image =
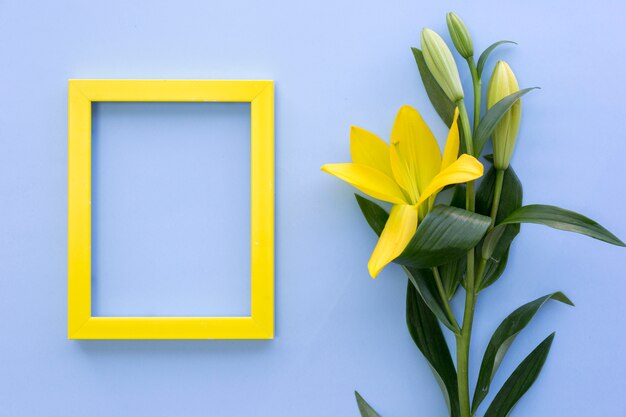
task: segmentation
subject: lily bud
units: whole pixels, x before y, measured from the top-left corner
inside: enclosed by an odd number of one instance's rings
[[[494,168],[503,170],[508,168],[514,149],[517,137],[521,119],[521,100],[518,100],[503,117],[496,126],[492,134],[492,139],[494,155]],[[503,98],[518,91],[519,87],[517,80],[513,72],[507,63],[499,60],[495,67],[489,83],[487,95],[487,107],[490,108]]]
[[[473,56],[473,44],[468,29],[458,15],[452,12],[448,12],[446,19],[448,28],[453,42],[457,50],[462,57],[467,59]]]
[[[428,68],[437,82],[451,101],[456,102],[464,98],[464,95],[457,67],[450,50],[442,38],[435,32],[425,27],[421,33],[421,45],[423,54]]]

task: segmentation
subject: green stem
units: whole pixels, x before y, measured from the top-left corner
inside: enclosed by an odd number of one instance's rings
[[[460,333],[456,338],[458,392],[461,417],[471,417],[469,389],[469,357],[471,337],[477,293],[475,283],[474,247],[467,254],[467,267],[465,284],[466,296],[462,328]],[[473,128],[475,132],[480,122],[481,92],[481,82],[472,56],[467,59],[473,81],[474,97],[474,121]],[[474,155],[473,138],[470,128],[469,119],[464,100],[458,102],[461,125],[465,142],[466,152],[471,155],[478,156]],[[475,212],[475,188],[474,181],[467,182],[466,193],[466,210]],[[479,271],[482,275],[484,265],[479,265]]]
[[[473,127],[474,133],[475,133],[480,121],[481,105],[481,89],[482,83],[480,77],[478,76],[477,69],[473,57],[466,58],[470,69],[473,83],[474,102]]]
[[[492,230],[495,226],[500,202],[504,176],[506,170],[501,170],[497,169],[496,172],[496,177],[494,187],[494,196],[493,198],[490,216],[491,218],[491,222],[489,227],[488,232]],[[484,272],[488,260],[481,257],[477,270],[476,277],[476,282],[475,286],[478,292],[480,291],[481,285],[484,278]]]
[[[471,336],[476,301],[474,248],[467,252],[467,265],[465,285],[466,289],[466,296],[463,323],[460,335],[456,336],[458,391],[461,417],[471,417],[469,390],[469,356]],[[473,56],[467,59],[473,81],[474,97],[474,121],[473,128],[475,132],[480,122],[481,84],[473,58]],[[469,155],[474,155],[473,138],[470,127],[468,115],[464,100],[457,101],[466,151]],[[475,185],[473,181],[467,183],[466,190],[466,210],[475,212]]]
[[[494,187],[494,194],[492,206],[491,211],[491,223],[489,229],[490,230],[494,228],[498,212],[502,189],[505,170],[496,169],[496,177]]]
[[[474,271],[474,247],[467,254],[466,287],[466,296],[463,323],[460,334],[456,336],[458,390],[461,417],[471,417],[469,390],[469,355],[471,335],[476,297]],[[461,125],[467,153],[473,156],[473,140],[468,117],[467,111],[464,100],[459,100],[457,103],[461,120]],[[466,210],[473,212],[475,209],[475,188],[474,181],[467,182],[466,191]]]
[[[464,141],[467,153],[473,156],[473,143],[472,136],[467,109],[463,98],[456,103],[458,107],[461,127],[463,134]]]
[[[476,298],[476,294],[474,290],[473,284],[468,281],[466,291],[466,297],[463,324],[460,335],[456,336],[457,358],[457,373],[460,410],[461,417],[471,417],[469,389],[469,355],[471,335]]]
[[[455,328],[460,332],[460,328],[448,301],[448,298],[442,283],[441,277],[439,272],[438,267],[433,267],[432,270],[440,297],[445,311],[448,318]]]
[[[481,290],[482,281],[484,277],[485,268],[486,268],[487,261],[488,260],[481,257],[477,267],[476,276],[475,288],[477,293]]]

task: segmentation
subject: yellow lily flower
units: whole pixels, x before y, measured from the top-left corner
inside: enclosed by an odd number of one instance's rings
[[[322,167],[323,171],[342,179],[369,196],[393,204],[388,220],[368,263],[368,271],[374,279],[383,268],[402,253],[414,235],[418,225],[432,207],[436,195],[447,185],[462,183],[477,179],[483,174],[483,165],[475,158],[467,154],[458,155],[460,145],[457,121],[458,108],[455,113],[442,157],[439,146],[433,134],[416,109],[406,105],[400,108],[394,123],[391,135],[391,145],[388,145],[376,135],[358,127],[352,126],[350,136],[350,149],[353,163],[327,164]]]

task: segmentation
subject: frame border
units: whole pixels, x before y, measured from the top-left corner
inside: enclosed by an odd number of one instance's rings
[[[274,335],[274,85],[272,80],[83,80],[71,79],[68,83],[68,339],[272,339]],[[251,102],[251,315],[238,317],[104,317],[91,315],[91,149],[92,102]]]

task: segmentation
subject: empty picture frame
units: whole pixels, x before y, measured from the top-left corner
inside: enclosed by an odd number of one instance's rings
[[[274,332],[274,92],[273,81],[227,80],[69,80],[68,105],[68,303],[68,338],[73,339],[272,339]],[[251,119],[251,301],[250,316],[232,317],[114,317],[92,316],[91,289],[91,226],[92,102],[249,102]]]

